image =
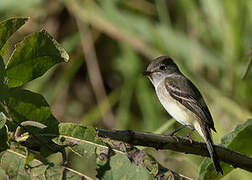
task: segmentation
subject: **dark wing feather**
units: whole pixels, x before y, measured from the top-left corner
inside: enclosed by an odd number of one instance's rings
[[[213,120],[207,105],[206,105],[202,96],[198,89],[194,86],[192,82],[183,76],[179,75],[175,77],[167,77],[165,80],[165,86],[167,90],[170,94],[172,98],[176,99],[178,101],[188,109],[191,111],[200,119],[212,129],[215,131]]]

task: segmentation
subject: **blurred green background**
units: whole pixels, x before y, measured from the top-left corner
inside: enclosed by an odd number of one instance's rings
[[[246,121],[251,116],[252,104],[251,92],[252,86],[252,71],[251,69],[243,80],[242,76],[246,69],[252,49],[252,0],[159,0],[155,1],[151,0],[62,0],[0,0],[0,20],[16,16],[30,17],[29,21],[11,40],[8,45],[9,53],[14,48],[13,44],[21,40],[30,33],[45,29],[64,46],[70,56],[70,62],[66,64],[61,64],[34,82],[29,83],[26,88],[43,94],[52,106],[52,111],[59,121],[80,123],[86,126],[92,126],[104,128],[127,129],[160,133],[170,132],[180,126],[165,111],[161,106],[149,81],[141,75],[152,58],[162,55],[168,55],[174,58],[179,65],[181,70],[194,82],[203,94],[213,116],[216,128],[218,133],[213,135],[215,143],[219,143],[222,136],[231,131],[236,125]],[[168,151],[157,151],[150,148],[145,149],[154,156],[164,166],[194,179],[198,177],[200,163],[204,158]],[[223,179],[252,179],[251,174],[238,168]],[[191,138],[201,140],[196,132]],[[179,135],[185,135],[189,130],[184,130]]]

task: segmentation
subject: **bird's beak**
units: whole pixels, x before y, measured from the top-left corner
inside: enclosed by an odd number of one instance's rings
[[[149,76],[153,73],[150,71],[144,71],[142,74],[145,76]]]

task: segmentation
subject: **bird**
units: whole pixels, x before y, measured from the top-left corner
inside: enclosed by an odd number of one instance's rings
[[[155,88],[156,93],[159,100],[162,105],[169,114],[177,121],[185,127],[189,127],[193,130],[196,130],[200,135],[205,140],[209,154],[213,162],[213,164],[217,174],[220,173],[223,175],[223,171],[220,165],[219,159],[215,149],[214,144],[212,139],[211,130],[216,132],[213,119],[209,110],[200,92],[192,82],[182,73],[177,65],[170,56],[159,56],[151,61],[147,68],[147,70],[142,73],[147,76]]]

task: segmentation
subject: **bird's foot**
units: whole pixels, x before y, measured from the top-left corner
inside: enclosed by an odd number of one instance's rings
[[[189,141],[190,141],[191,145],[193,141],[190,137],[186,136],[183,138]]]
[[[187,126],[182,125],[184,126],[182,126],[179,128],[170,133],[166,133],[167,135],[172,136],[173,136],[178,132],[186,127]]]
[[[171,133],[167,133],[163,134],[166,136],[170,136],[176,140],[178,143],[179,141],[179,140],[177,136],[175,134],[176,132],[175,131]]]
[[[192,143],[192,139],[190,137],[193,132],[195,129],[193,127],[191,130],[184,138],[190,141],[191,145]]]

